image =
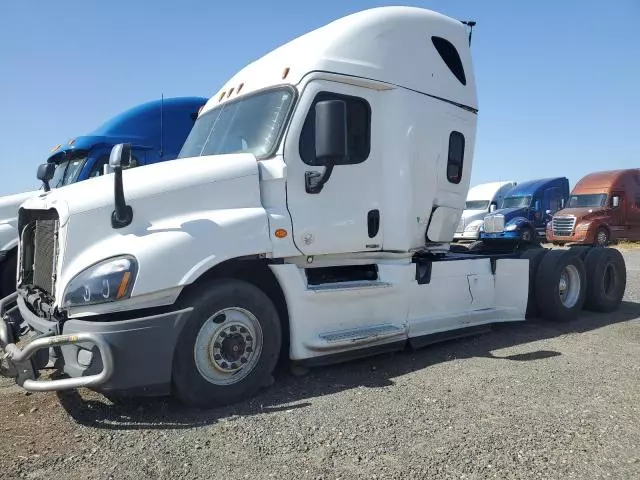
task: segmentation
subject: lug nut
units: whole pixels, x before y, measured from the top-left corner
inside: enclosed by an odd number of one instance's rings
[[[222,362],[220,366],[225,369],[229,368],[228,367],[228,364],[226,362]]]
[[[231,332],[235,332],[237,329],[237,327],[235,326],[231,326],[230,329]]]
[[[253,347],[247,347],[246,350],[247,353],[251,353],[253,351],[252,348]]]
[[[244,327],[240,327],[240,332],[242,333],[246,333],[247,331],[248,330]]]
[[[243,356],[240,360],[240,361],[242,364],[246,364],[247,363],[247,359],[244,357]]]
[[[236,363],[232,363],[230,367],[232,368],[230,369],[235,369],[237,368],[237,364]]]
[[[214,356],[214,360],[218,360],[217,361],[221,360],[222,356],[221,358],[221,355],[217,354],[215,355]]]

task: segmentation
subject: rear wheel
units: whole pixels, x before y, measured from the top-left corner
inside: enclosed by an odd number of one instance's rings
[[[587,279],[587,297],[585,303],[585,307],[590,310],[600,312],[611,312],[616,310],[619,306],[622,300],[626,286],[626,278],[627,276],[626,267],[623,256],[618,250],[610,248],[593,248],[587,255],[585,259],[585,264]]]
[[[0,266],[0,299],[14,292],[16,288],[17,258],[16,252],[11,252],[5,260]]]
[[[272,374],[278,359],[281,343],[281,330],[279,318],[275,307],[269,298],[258,288],[246,282],[229,279],[204,285],[190,296],[186,303],[194,307],[179,338],[174,355],[172,379],[175,394],[186,404],[201,408],[219,406],[247,399],[253,396],[264,386],[270,385],[273,381]]]
[[[584,263],[579,256],[563,250],[551,250],[541,261],[537,274],[535,288],[536,304],[543,318],[553,321],[564,322],[574,320],[579,314],[585,302],[586,288],[586,276]]]
[[[529,261],[529,290],[526,314],[526,318],[535,317],[538,313],[536,302],[535,285],[536,278],[540,263],[548,251],[547,249],[541,248],[537,248],[524,251],[520,256],[521,259],[525,259]]]
[[[596,231],[595,238],[595,242],[597,246],[605,246],[609,245],[610,241],[610,236],[609,232],[606,228],[602,227],[601,227]]]

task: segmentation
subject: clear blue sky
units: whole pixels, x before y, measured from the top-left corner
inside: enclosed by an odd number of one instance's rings
[[[286,41],[348,13],[375,6],[395,4],[371,0],[269,1],[220,2],[213,0],[152,1],[118,0],[103,1],[69,0],[59,1],[1,0],[0,11],[0,195],[38,187],[35,177],[36,166],[45,160],[52,146],[90,131],[110,117],[139,103],[164,96],[211,95],[239,68]],[[640,167],[640,0],[534,0],[427,0],[402,3],[430,8],[458,19],[477,20],[472,43],[480,106],[479,121],[472,184],[508,178],[520,181],[544,176],[567,175],[572,185],[584,174],[599,169]]]

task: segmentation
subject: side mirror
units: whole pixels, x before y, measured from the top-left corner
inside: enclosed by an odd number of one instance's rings
[[[496,211],[497,207],[495,203],[491,203],[493,204],[490,204],[489,208],[489,212],[492,213]]]
[[[563,197],[560,201],[560,208],[563,209],[565,208],[565,200]]]
[[[552,213],[553,212],[549,209],[548,209],[545,211],[546,215],[551,215]]]
[[[613,208],[617,208],[619,206],[619,202],[620,198],[619,196],[615,196],[613,197],[612,198],[612,206]]]
[[[322,174],[314,171],[305,171],[305,185],[307,193],[315,194],[319,193],[331,175],[334,165],[347,158],[347,120],[346,103],[341,100],[327,100],[319,102],[315,105],[315,155],[317,163],[325,166],[325,170]]]
[[[115,144],[111,151],[109,159],[109,165],[114,171],[114,200],[115,208],[112,213],[111,220],[112,227],[116,229],[125,227],[131,223],[133,216],[133,211],[131,207],[127,205],[124,196],[122,172],[122,165],[129,165],[131,156],[131,144]]]
[[[534,206],[533,210],[537,212],[540,211],[540,200],[536,200],[534,204]]]
[[[131,158],[131,144],[117,144],[112,147],[109,159],[109,164],[114,170],[118,167],[127,166],[130,164]]]
[[[44,188],[44,192],[50,191],[50,187],[49,182],[53,177],[55,172],[56,164],[51,162],[52,163],[49,162],[39,165],[37,172],[37,176],[38,180],[42,181]]]

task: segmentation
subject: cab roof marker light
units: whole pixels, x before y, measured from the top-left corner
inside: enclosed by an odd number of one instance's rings
[[[220,102],[224,97],[226,92],[224,91],[222,91],[219,96],[219,97],[218,101]]]
[[[229,91],[227,95],[227,97],[229,97],[233,94],[234,88],[233,86]]]
[[[240,84],[237,89],[236,93],[239,94],[244,85],[244,83],[240,83]]]
[[[282,77],[283,81],[288,76],[290,69],[291,68],[287,67],[283,70]]]

